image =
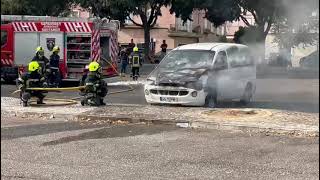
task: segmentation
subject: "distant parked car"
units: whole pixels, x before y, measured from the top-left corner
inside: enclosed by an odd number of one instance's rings
[[[318,50],[312,53],[307,56],[301,58],[299,62],[300,67],[306,68],[319,69],[319,52]]]
[[[161,62],[161,61],[165,56],[165,55],[169,53],[172,49],[167,49],[167,51],[168,52],[164,53],[161,51],[157,52],[154,56],[155,63],[157,63],[157,64]]]
[[[292,67],[292,63],[290,59],[283,54],[277,53],[273,53],[275,54],[271,54],[270,60],[269,62],[269,66],[278,67]]]

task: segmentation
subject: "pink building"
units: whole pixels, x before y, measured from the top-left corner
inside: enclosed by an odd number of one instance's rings
[[[180,18],[176,18],[174,14],[170,14],[168,7],[161,7],[162,16],[158,17],[158,21],[152,30],[150,34],[152,39],[155,44],[155,52],[160,51],[160,46],[165,39],[168,45],[168,49],[172,49],[180,45],[185,44],[201,42],[215,42],[219,41],[219,37],[226,35],[227,37],[232,39],[234,32],[238,30],[239,26],[245,25],[244,23],[239,21],[240,22],[226,23],[225,25],[215,28],[209,21],[204,18],[204,11],[194,11],[192,17],[193,21],[187,21],[184,25]],[[140,44],[144,43],[144,32],[142,28],[135,25],[129,20],[126,21],[126,26],[119,31],[118,36],[119,43],[125,45],[129,43],[132,38],[136,44]],[[86,18],[91,17],[90,13],[86,11],[79,7],[76,7],[72,12],[72,16],[78,17],[82,17]],[[132,16],[132,19],[139,23],[141,22],[139,16]]]

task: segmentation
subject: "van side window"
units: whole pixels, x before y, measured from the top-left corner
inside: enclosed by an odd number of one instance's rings
[[[239,53],[243,63],[241,64],[244,66],[253,66],[254,64],[254,60],[252,54],[251,54],[249,49],[247,48],[240,48]]]
[[[254,64],[252,56],[251,56],[248,48],[239,48],[239,51],[238,51],[231,56],[230,65],[232,68],[241,67],[249,66],[253,66]]]
[[[239,51],[238,47],[234,46],[229,48],[225,51],[227,51],[228,59],[229,63],[231,68],[234,67],[238,66],[236,65],[239,64]]]
[[[5,45],[7,42],[7,31],[5,30],[1,30],[1,47]]]
[[[227,69],[228,67],[227,60],[227,56],[225,51],[220,51],[217,55],[217,57],[214,64],[214,69],[220,70]]]

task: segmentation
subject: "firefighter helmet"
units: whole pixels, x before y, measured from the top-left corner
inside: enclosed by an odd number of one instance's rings
[[[51,51],[54,52],[58,52],[59,54],[60,50],[59,46],[54,46],[53,50]]]
[[[139,51],[138,47],[134,47],[133,50],[134,52],[138,52]]]
[[[98,63],[94,61],[90,63],[89,66],[89,70],[90,72],[94,72],[98,70],[100,67],[99,63]]]
[[[36,49],[36,53],[43,52],[44,52],[44,48],[43,50],[42,46],[38,46]]]
[[[30,62],[28,66],[28,70],[31,72],[33,72],[37,70],[39,70],[40,66],[38,62],[37,61],[33,61],[31,62]]]

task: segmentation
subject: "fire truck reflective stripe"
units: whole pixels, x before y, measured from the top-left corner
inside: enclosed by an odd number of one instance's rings
[[[76,24],[77,23],[71,23],[71,26],[73,26],[73,29],[77,32],[79,32],[79,30]]]
[[[90,28],[89,30],[86,26],[86,23],[83,22],[81,23],[83,28],[85,32],[90,32]]]
[[[92,60],[98,60],[100,58],[99,49],[100,49],[99,44],[100,44],[99,41],[100,39],[99,34],[99,30],[95,30],[93,31],[92,42],[93,40],[92,45]]]
[[[82,25],[78,22],[76,22],[76,26],[79,31],[81,32],[85,32],[82,27]]]
[[[29,31],[34,31],[30,22],[25,23],[27,24]]]
[[[17,23],[18,28],[19,26],[20,31],[22,31],[23,33],[24,29],[22,25],[22,23],[18,22],[20,23]]]
[[[116,61],[117,56],[118,52],[117,36],[116,36],[115,32],[111,31],[111,43],[112,41],[111,45],[112,51],[111,50],[111,55],[112,61]]]
[[[21,28],[22,26],[23,31],[29,31],[28,28],[27,23],[21,23]]]
[[[19,23],[15,22],[16,23],[12,23],[14,24],[16,28],[15,31],[21,31],[21,29]]]
[[[25,23],[21,22],[23,23],[20,23],[20,24],[22,31],[27,31]]]
[[[66,29],[67,32],[70,32],[70,30],[67,24],[68,23],[64,23],[64,25]]]
[[[68,32],[71,32],[71,30],[68,24],[69,23],[65,23],[65,26]]]
[[[71,23],[67,22],[69,23],[66,23],[69,28],[70,28],[70,32],[73,32],[74,30]]]
[[[15,31],[17,31],[17,28],[16,23],[13,23],[14,32]]]
[[[91,33],[91,29],[88,23],[84,23],[89,33],[90,31]]]
[[[36,30],[33,25],[34,24],[30,22],[29,25],[29,26],[31,30],[32,31],[36,31]]]
[[[36,26],[35,23],[32,23],[32,25],[35,31],[39,31],[38,30]]]
[[[78,22],[75,24],[78,26],[78,30],[81,32],[86,32],[83,27],[82,23]]]

